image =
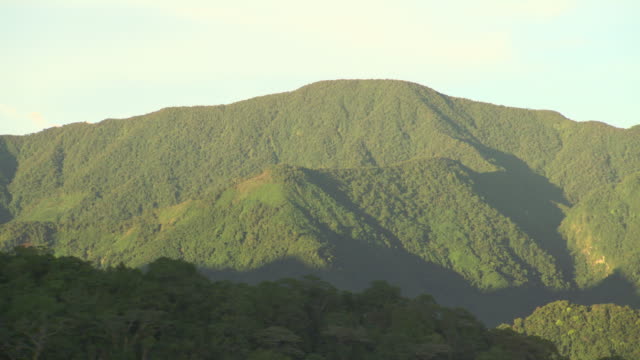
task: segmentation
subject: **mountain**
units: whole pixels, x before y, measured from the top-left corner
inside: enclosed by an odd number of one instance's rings
[[[229,105],[171,108],[124,120],[106,120],[97,124],[73,124],[27,136],[0,136],[0,246],[5,249],[27,244],[50,247],[56,255],[74,255],[103,267],[119,265],[142,266],[162,256],[192,261],[205,271],[233,277],[259,278],[314,273],[349,287],[361,288],[378,277],[400,284],[409,293],[432,292],[442,303],[476,306],[483,320],[500,318],[497,308],[512,309],[503,299],[490,309],[467,302],[514,289],[534,289],[535,299],[551,299],[571,291],[601,286],[618,274],[637,287],[640,279],[634,267],[640,260],[635,244],[640,221],[634,214],[638,203],[635,188],[640,170],[640,127],[622,130],[598,122],[576,123],[555,112],[511,108],[446,96],[421,85],[399,81],[377,80],[345,80],[314,83],[292,92],[264,96]],[[514,313],[530,312],[538,303],[528,301]],[[522,292],[522,299],[533,299],[530,293]]]

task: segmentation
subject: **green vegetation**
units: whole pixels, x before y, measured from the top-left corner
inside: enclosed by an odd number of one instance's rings
[[[553,258],[536,244],[511,221],[487,204],[474,191],[471,171],[454,161],[441,159],[406,162],[395,167],[352,170],[336,170],[332,172],[339,178],[338,188],[344,189],[349,201],[373,220],[379,227],[388,231],[403,249],[429,262],[453,269],[478,288],[489,289],[520,285],[531,280],[541,282],[550,287],[559,288],[565,287],[562,276],[557,269]],[[320,179],[319,183],[331,184],[327,179]]]
[[[170,108],[125,120],[107,120],[97,124],[74,124],[22,137],[0,137],[0,248],[7,250],[24,243],[50,247],[57,256],[77,256],[100,266],[141,266],[161,257],[184,259],[206,268],[249,270],[286,259],[295,259],[313,269],[335,269],[354,259],[353,248],[362,245],[402,252],[458,274],[481,290],[540,285],[553,289],[593,285],[616,269],[637,283],[640,279],[632,265],[640,263],[640,253],[633,249],[634,212],[604,216],[634,197],[612,196],[610,205],[596,204],[600,193],[623,186],[640,171],[640,151],[637,128],[622,131],[599,123],[575,123],[554,112],[516,109],[449,97],[422,86],[404,81],[322,81],[289,93],[276,94],[223,106]],[[574,230],[585,228],[596,254],[612,267],[602,272],[583,253],[585,239]]]
[[[640,171],[624,178],[618,185],[607,185],[593,191],[568,212],[567,216],[562,225],[561,230],[565,236],[576,260],[576,281],[583,286],[592,285],[617,271],[640,286],[640,270],[638,266],[640,257],[640,249],[638,245],[640,230]]]
[[[521,335],[509,330],[488,330],[465,310],[441,307],[428,294],[411,299],[400,296],[400,289],[383,282],[373,282],[370,287],[359,293],[341,291],[314,277],[266,282],[253,286],[223,282],[211,282],[198,273],[195,266],[183,261],[160,258],[149,264],[144,272],[122,266],[100,270],[74,257],[55,258],[32,248],[16,248],[13,254],[0,253],[0,359],[246,359],[295,360],[347,359],[518,360],[562,360],[552,343],[536,337]]]
[[[560,353],[572,360],[600,360],[605,359],[632,360],[640,358],[640,311],[625,307],[609,304],[587,306],[569,303],[568,301],[557,301],[537,309],[525,319],[517,318],[510,328],[519,333],[538,336],[551,341],[556,345]],[[507,325],[500,328],[508,328]]]
[[[48,199],[37,204],[23,222],[11,222],[5,225],[6,247],[15,246],[27,241],[37,245],[54,245],[57,254],[84,257],[102,266],[112,266],[122,262],[132,266],[141,266],[163,256],[184,259],[207,268],[249,270],[285,258],[296,258],[311,267],[320,268],[331,267],[336,259],[347,256],[338,250],[341,241],[351,241],[405,251],[429,262],[453,269],[478,288],[491,289],[522,285],[531,281],[555,288],[566,287],[551,255],[538,246],[510,220],[486,204],[474,193],[469,171],[456,162],[443,158],[408,162],[394,167],[323,171],[287,166],[277,166],[204,200],[188,201],[176,205],[149,210],[122,223],[118,229],[110,231],[99,223],[81,224],[80,229],[63,224],[57,229],[54,223],[70,208],[67,204],[80,204],[82,196]],[[12,227],[40,228],[46,219],[48,236],[18,236]]]

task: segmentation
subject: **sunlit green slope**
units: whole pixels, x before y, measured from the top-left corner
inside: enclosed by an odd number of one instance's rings
[[[48,244],[59,254],[72,254],[105,265],[123,262],[140,266],[162,256],[181,258],[212,268],[252,269],[282,258],[294,258],[312,267],[329,268],[349,259],[339,245],[355,243],[400,250],[455,271],[477,287],[488,289],[538,282],[557,289],[571,282],[575,263],[579,284],[584,286],[581,253],[575,250],[570,224],[574,208],[590,211],[592,194],[640,171],[639,129],[621,130],[598,123],[575,123],[554,112],[517,109],[449,97],[417,84],[398,81],[354,80],[318,82],[289,93],[265,96],[224,106],[172,108],[125,120],[107,120],[97,124],[73,124],[24,137],[0,137],[0,223],[0,242],[4,248],[24,243]],[[621,227],[621,236],[632,234]],[[637,263],[631,253],[628,264]]]
[[[587,286],[595,284],[615,272],[619,272],[636,283],[640,285],[640,171],[624,178],[621,182],[615,185],[607,185],[593,191],[574,207],[569,212],[560,229],[565,236],[576,260],[576,279],[580,285]]]
[[[206,199],[190,201],[151,210],[122,223],[112,230],[89,223],[77,223],[73,228],[66,222],[52,222],[53,203],[34,209],[29,218],[7,224],[3,235],[6,247],[17,245],[30,238],[35,244],[53,246],[59,254],[82,256],[102,265],[115,265],[121,262],[140,266],[162,256],[182,258],[208,268],[248,270],[279,260],[292,257],[314,268],[330,268],[355,256],[341,251],[345,242],[353,242],[403,251],[457,272],[478,288],[489,289],[520,285],[531,281],[554,287],[564,287],[563,278],[557,269],[554,258],[541,248],[512,222],[487,204],[474,192],[469,172],[458,163],[447,159],[430,159],[409,162],[392,167],[320,171],[288,166],[277,166]]]

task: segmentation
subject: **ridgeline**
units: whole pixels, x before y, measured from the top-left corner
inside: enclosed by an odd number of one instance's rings
[[[634,287],[640,284],[638,239],[640,200],[640,128],[618,129],[598,122],[576,123],[555,112],[518,109],[450,97],[418,84],[383,80],[345,80],[314,83],[292,92],[265,96],[228,105],[170,108],[124,120],[106,120],[97,124],[73,124],[26,136],[0,136],[0,247],[5,250],[24,245],[49,247],[57,256],[76,256],[103,268],[116,265],[143,266],[163,257],[190,261],[209,274],[253,281],[312,273],[352,290],[364,288],[371,280],[384,279],[400,285],[407,294],[432,293],[443,305],[465,305],[489,325],[526,315],[537,306],[562,297],[587,302],[599,296],[588,289],[621,284],[606,301],[637,304]]]

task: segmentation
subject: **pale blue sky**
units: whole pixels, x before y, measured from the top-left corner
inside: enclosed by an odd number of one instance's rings
[[[288,91],[318,80],[345,78],[390,78],[417,82],[449,95],[510,106],[555,110],[574,120],[598,120],[623,128],[640,123],[637,110],[640,79],[640,2],[633,0],[482,0],[437,0],[351,1],[237,0],[233,1],[197,0],[0,0],[0,134],[23,134],[72,122],[97,122],[107,118],[120,118],[147,113],[167,106],[224,104],[270,93]]]

